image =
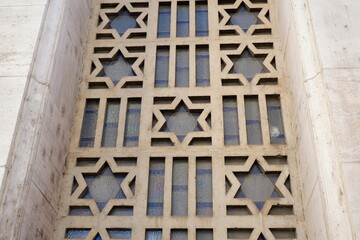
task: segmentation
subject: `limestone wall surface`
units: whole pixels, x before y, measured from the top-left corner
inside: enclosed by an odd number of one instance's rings
[[[0,158],[2,166],[6,164],[3,183],[0,195],[0,239],[51,239],[57,213],[60,188],[70,135],[78,92],[78,83],[81,78],[83,60],[91,8],[89,0],[60,0],[38,1],[24,1],[2,1],[0,5],[6,2],[14,6],[0,6],[2,20],[2,44],[7,48],[1,48],[0,53],[8,59],[0,61],[1,106],[0,119],[8,125],[0,124],[1,138]]]
[[[328,0],[299,0],[287,1],[277,0],[284,52],[284,58],[288,88],[292,97],[292,120],[297,141],[297,154],[301,179],[303,187],[303,199],[308,238],[313,240],[322,239],[360,239],[360,210],[358,203],[360,199],[359,189],[360,185],[360,151],[358,147],[360,143],[360,133],[358,129],[360,116],[359,79],[360,50],[358,46],[360,35],[356,32],[360,25],[357,15],[360,9],[360,2],[349,0],[342,1]]]
[[[25,0],[11,1],[13,0],[4,0],[0,2],[0,20],[1,24],[0,33],[0,105],[0,133],[1,137],[0,146],[0,182],[2,181],[6,163],[8,156],[23,96],[31,66],[42,22],[44,11],[46,7],[47,0],[35,0],[30,2]]]

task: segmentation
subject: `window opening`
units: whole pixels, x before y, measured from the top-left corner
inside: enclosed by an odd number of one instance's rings
[[[274,4],[272,0],[217,0],[213,1],[163,0],[158,1],[142,0],[95,0],[94,10],[83,77],[80,86],[78,108],[68,157],[57,226],[54,239],[89,239],[93,240],[118,239],[154,240],[158,239],[193,240],[253,239],[258,240],[289,239],[305,239],[302,221],[303,214],[289,119],[280,55],[281,50],[276,33]]]
[[[205,87],[210,86],[210,67],[209,50],[208,46],[205,46],[200,45],[196,46],[196,86],[201,86]]]
[[[208,36],[208,11],[207,2],[196,2],[196,36]]]
[[[177,37],[188,37],[189,35],[189,21],[190,23],[189,16],[189,2],[178,2],[177,9],[177,20],[176,24],[177,30]]]
[[[156,62],[155,82],[155,87],[168,87],[169,71],[169,47],[158,47],[157,51]]]
[[[187,46],[177,46],[176,51],[176,87],[188,87],[189,85],[189,47]]]
[[[163,38],[170,37],[170,32],[171,12],[171,2],[161,2],[159,6],[158,21],[158,32],[157,34],[158,38]]]

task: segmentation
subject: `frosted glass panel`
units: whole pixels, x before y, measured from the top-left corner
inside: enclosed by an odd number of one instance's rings
[[[160,3],[159,5],[158,24],[158,30],[157,34],[158,38],[163,38],[170,37],[170,30],[171,12],[171,3]]]
[[[172,215],[178,215],[185,216],[187,215],[188,207],[188,160],[186,159],[181,159],[175,158],[173,163],[173,167],[172,192]]]
[[[92,216],[92,213],[90,207],[86,206],[81,206],[77,207],[70,207],[69,215],[74,216]]]
[[[108,229],[107,231],[111,239],[131,239],[132,233],[131,229]]]
[[[171,240],[186,240],[188,239],[188,235],[187,230],[182,230],[175,229],[171,230]]]
[[[156,57],[156,62],[155,81],[155,87],[166,87],[168,86],[169,68],[169,47],[158,47]]]
[[[183,141],[186,136],[189,132],[195,132],[200,130],[197,123],[197,120],[199,116],[199,112],[191,111],[186,106],[182,101],[177,107],[174,112],[172,111],[168,111],[164,112],[164,116],[166,120],[166,124],[164,130],[166,132],[174,132],[180,141]]]
[[[125,58],[121,53],[118,53],[118,54],[114,59],[110,60],[106,60],[102,61],[103,67],[103,77],[109,77],[115,85],[123,78],[126,77],[134,76],[134,73],[132,67],[133,61]]]
[[[117,16],[111,16],[110,19],[110,24],[111,28],[116,29],[120,35],[121,36],[130,28],[136,28],[139,26],[138,25],[135,18],[134,18],[126,8],[123,8],[119,13]]]
[[[276,198],[280,197],[280,196],[275,187],[275,184],[280,174],[276,172],[263,172],[259,166],[256,162],[251,168],[250,172],[244,173],[235,173],[235,175],[241,184],[240,191],[239,190],[234,198],[248,198],[252,200],[258,208],[258,209],[262,209],[263,205],[264,205],[266,200],[272,198]]]
[[[196,36],[208,36],[208,10],[207,3],[205,2],[197,2],[196,5]]]
[[[245,110],[246,118],[247,138],[248,144],[262,144],[262,136],[261,125],[259,108],[258,97],[256,96],[246,96],[245,99]]]
[[[231,57],[232,62],[233,61],[234,65],[230,72],[231,73],[241,74],[250,82],[251,82],[255,75],[259,73],[269,72],[268,71],[264,66],[263,64],[264,58],[262,57],[258,57],[254,56],[246,49],[241,55],[240,57]]]
[[[107,105],[104,123],[102,141],[102,146],[105,147],[115,147],[116,145],[118,133],[119,112],[120,103],[120,99],[112,99],[108,100]]]
[[[176,58],[176,84],[175,82],[176,87],[188,87],[189,85],[189,47],[187,46],[180,46],[182,47],[177,47]]]
[[[238,112],[237,105],[237,100],[235,96],[229,96],[223,98],[223,102],[224,130],[224,141],[225,145],[237,145],[240,143],[239,136]]]
[[[189,3],[187,2],[178,2],[177,11],[177,37],[188,37],[189,35]]]
[[[149,179],[148,196],[147,211],[147,215],[158,216],[164,215],[163,214],[164,192],[164,185],[165,167],[165,163],[164,159],[151,159],[150,162]]]
[[[90,229],[67,229],[66,234],[66,238],[69,239],[85,239],[88,235],[90,231]]]
[[[282,112],[281,108],[280,97],[279,95],[270,95],[266,97],[267,105],[267,110],[269,123],[270,139],[271,143],[274,144],[284,144],[285,142],[285,134],[282,116]]]
[[[98,114],[99,103],[99,99],[88,99],[86,102],[85,110],[84,114],[83,119],[81,134],[79,146],[82,147],[93,147],[95,138],[96,126]]]
[[[209,56],[209,50],[208,46],[197,46],[196,49],[196,85],[199,86],[208,86],[210,85],[210,81]]]
[[[212,240],[213,238],[213,230],[211,229],[198,229],[196,232],[196,240]]]
[[[114,206],[110,212],[109,215],[114,216],[132,216],[133,214],[133,207],[131,206]]]
[[[141,100],[139,99],[128,99],[127,113],[126,116],[125,132],[124,141],[124,146],[131,147],[133,147],[138,146],[139,136],[140,121],[141,105]]]
[[[124,199],[126,198],[124,193],[120,187],[121,184],[125,178],[127,174],[113,174],[109,166],[105,164],[105,167],[97,174],[87,174],[83,176],[86,182],[88,191],[84,192],[83,198],[88,199],[93,199],[98,206],[101,211],[110,199]]]
[[[252,12],[247,9],[244,5],[241,5],[235,12],[231,14],[230,23],[232,25],[239,25],[243,30],[245,33],[251,26],[251,25],[255,24],[259,21],[258,20],[257,16],[258,12]]]
[[[212,215],[212,209],[213,205],[212,198],[212,166],[211,159],[209,158],[198,158],[196,161],[196,214],[199,215]]]
[[[160,230],[146,230],[146,240],[161,240],[162,238],[162,231]]]

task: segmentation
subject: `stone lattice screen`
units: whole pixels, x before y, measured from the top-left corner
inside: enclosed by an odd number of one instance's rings
[[[280,54],[281,48],[278,42],[275,11],[270,0],[149,1],[127,0],[95,0],[93,15],[83,79],[80,85],[80,95],[63,187],[58,226],[55,232],[55,239],[174,239],[219,239],[304,239],[302,206],[288,114],[285,89],[283,81]]]

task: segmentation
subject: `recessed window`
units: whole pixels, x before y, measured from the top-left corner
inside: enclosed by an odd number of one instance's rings
[[[276,31],[274,2],[265,0],[219,0],[215,1],[163,0],[158,1],[142,0],[98,0],[94,2],[93,24],[89,32],[88,49],[84,63],[83,79],[79,83],[79,100],[73,128],[65,173],[56,239],[93,239],[180,240],[195,239],[199,240],[224,239],[296,239],[303,234],[301,199],[294,151],[287,108],[287,95],[282,72],[281,49]]]

